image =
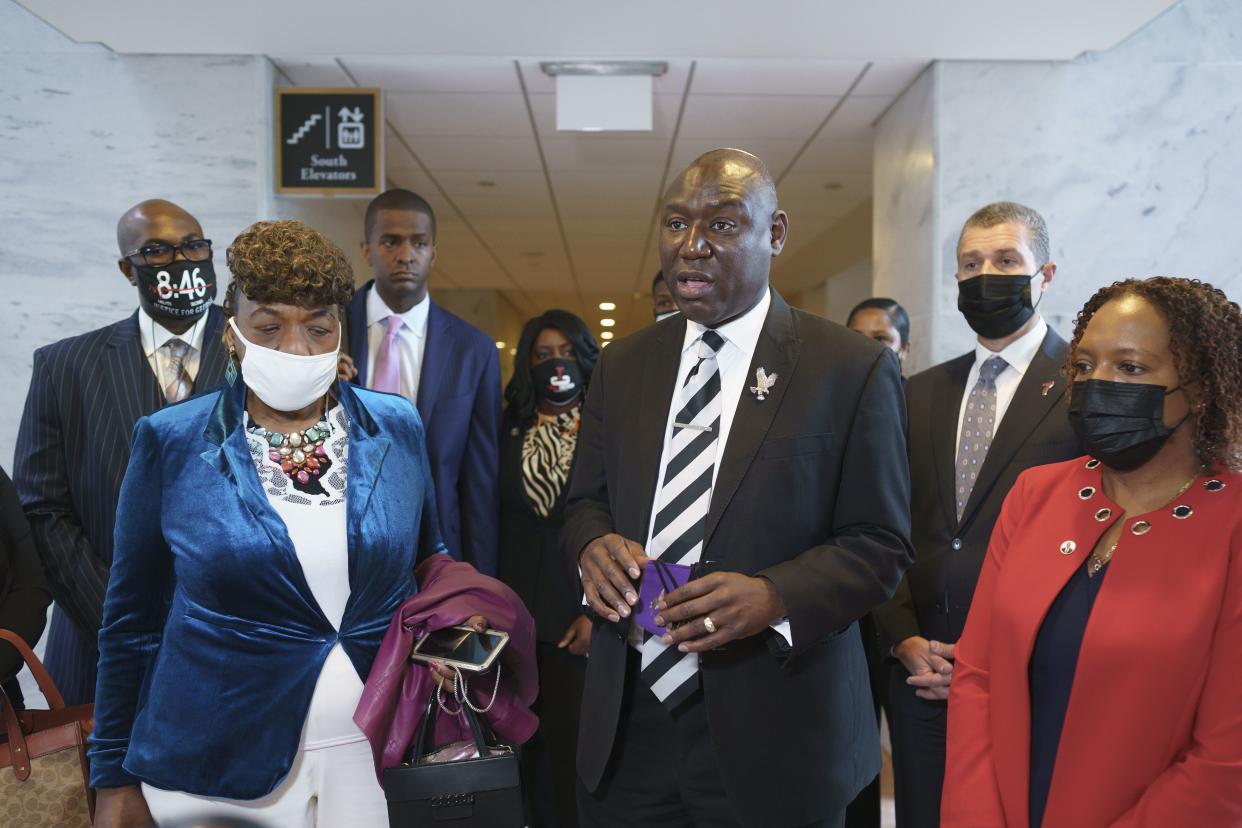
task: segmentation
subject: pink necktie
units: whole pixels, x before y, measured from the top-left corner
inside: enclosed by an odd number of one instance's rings
[[[378,352],[374,368],[372,389],[392,393],[401,393],[400,377],[401,357],[399,349],[398,335],[403,325],[402,319],[394,314],[385,319],[386,332]]]

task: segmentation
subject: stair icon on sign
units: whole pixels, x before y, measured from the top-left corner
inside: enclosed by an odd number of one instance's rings
[[[306,121],[291,137],[287,139],[286,143],[290,145],[296,145],[323,117],[320,113],[314,113]]]

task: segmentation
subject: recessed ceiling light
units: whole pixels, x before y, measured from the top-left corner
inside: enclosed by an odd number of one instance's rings
[[[495,344],[498,350],[502,350],[506,348],[506,342],[501,340],[496,340]]]
[[[616,324],[614,319],[610,318],[604,318],[600,320],[601,326],[607,328],[612,327]]]
[[[610,343],[611,342],[606,340],[601,343],[601,348],[603,347],[607,347]]]
[[[837,190],[842,189],[843,186],[841,182],[833,181],[824,183],[824,188],[827,190]]]
[[[598,306],[600,310],[607,311],[611,311],[616,309],[616,304],[613,302],[601,302]]]
[[[516,356],[517,350],[516,348],[510,348],[509,353],[512,356]]]
[[[480,180],[477,182],[477,186],[487,188],[491,188],[496,186],[496,182],[492,180]]]
[[[606,341],[610,340],[614,337],[614,333],[611,331],[603,331],[601,335],[602,339]]]

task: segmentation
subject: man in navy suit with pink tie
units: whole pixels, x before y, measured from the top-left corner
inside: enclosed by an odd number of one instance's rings
[[[423,198],[407,190],[392,188],[369,203],[365,217],[362,251],[372,266],[374,279],[358,290],[348,308],[349,353],[356,375],[353,381],[368,388],[399,394],[414,402],[426,428],[428,450],[444,541],[453,557],[470,562],[482,573],[496,574],[498,506],[498,445],[501,390],[497,350],[487,334],[430,301],[426,282],[435,258],[436,222],[433,209]],[[349,375],[348,359],[342,369]]]

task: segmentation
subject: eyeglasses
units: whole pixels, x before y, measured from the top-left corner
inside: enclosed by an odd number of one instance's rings
[[[157,266],[171,264],[179,252],[186,259],[190,261],[204,261],[212,257],[212,243],[210,239],[193,239],[178,245],[171,245],[160,243],[142,246],[124,255],[127,259],[136,255],[141,256],[144,264]]]

